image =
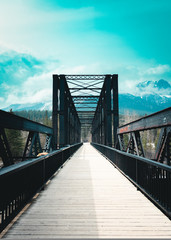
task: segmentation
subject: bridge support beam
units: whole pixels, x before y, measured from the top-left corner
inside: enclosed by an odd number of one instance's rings
[[[116,75],[106,75],[104,83],[99,99],[94,118],[92,126],[92,141],[96,143],[104,144],[108,146],[112,146],[112,147],[116,146],[117,140],[117,128],[119,124],[118,105],[118,75],[114,74]]]
[[[141,144],[140,132],[148,130],[157,129],[161,129],[159,138],[155,139],[157,140],[157,145],[155,154],[152,154],[152,155],[151,159],[168,165],[171,165],[171,107],[144,117],[119,127],[117,130],[118,138],[118,145],[120,150],[123,151],[129,152],[140,156],[145,156],[142,143]],[[130,134],[130,138],[127,145],[124,142],[124,134]]]
[[[4,128],[0,128],[0,156],[2,159],[3,163],[5,167],[10,165],[13,164],[12,154],[11,153],[7,138],[5,132]]]
[[[41,153],[42,151],[40,140],[39,133],[30,131],[28,136],[26,144],[24,151],[23,158],[23,160],[28,157],[36,157],[38,153]]]
[[[54,143],[55,149],[58,149],[65,146],[73,144],[78,143],[81,141],[81,126],[79,118],[68,87],[65,75],[53,75],[53,123]]]
[[[157,146],[155,155],[155,159],[159,162],[163,163],[163,162],[167,164],[167,165],[171,165],[171,127],[166,127],[161,129],[159,138]]]

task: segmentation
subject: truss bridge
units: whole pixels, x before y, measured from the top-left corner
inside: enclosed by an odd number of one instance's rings
[[[53,74],[52,127],[0,110],[0,158],[1,162],[0,177],[0,237],[8,239],[65,239],[132,238],[160,238],[171,239],[171,122],[171,107],[124,124],[119,124],[118,83],[118,74],[90,75],[61,75]],[[7,134],[8,129],[25,132],[27,137],[22,156],[14,157]],[[146,141],[152,133],[155,137],[155,150],[149,155],[146,151]],[[43,145],[40,135],[46,136]]]

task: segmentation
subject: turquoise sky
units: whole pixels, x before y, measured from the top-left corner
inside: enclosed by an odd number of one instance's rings
[[[52,73],[74,73],[78,74],[91,73],[119,73],[119,86],[120,92],[136,93],[135,86],[137,83],[148,80],[158,80],[162,78],[171,82],[171,0],[85,0],[16,0],[0,0],[0,98],[0,108],[8,105],[12,103],[22,103],[47,101],[51,99],[52,85]]]

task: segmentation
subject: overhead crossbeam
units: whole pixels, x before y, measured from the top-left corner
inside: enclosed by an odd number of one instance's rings
[[[81,80],[85,81],[86,80],[104,80],[104,76],[106,75],[66,75],[66,80]]]
[[[99,98],[99,96],[88,96],[84,95],[86,96],[81,95],[83,96],[78,95],[80,96],[75,96],[71,97],[74,99],[72,100],[78,100],[76,99],[83,100],[90,99],[94,99],[98,100]]]
[[[92,130],[92,123],[97,105],[98,102],[105,77],[105,75],[66,75],[66,79],[69,87],[74,104],[78,113],[79,118],[81,123],[81,129],[82,141],[86,141],[91,139],[90,138]],[[86,111],[86,116],[85,114]]]

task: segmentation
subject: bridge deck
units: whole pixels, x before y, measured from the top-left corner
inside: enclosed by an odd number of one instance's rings
[[[84,144],[65,165],[57,174],[47,186],[31,204],[27,211],[25,211],[9,230],[4,238],[18,239],[43,238],[171,238],[171,221],[164,215],[139,191],[116,169],[101,155],[89,144]]]

